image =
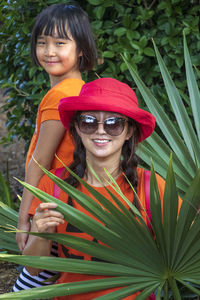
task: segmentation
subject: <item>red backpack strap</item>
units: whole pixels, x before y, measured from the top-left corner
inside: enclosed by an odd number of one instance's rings
[[[148,217],[147,220],[147,227],[148,227],[150,231],[152,231],[151,226],[151,219],[152,221],[151,217],[150,204],[150,180],[151,172],[149,170],[145,170],[144,176],[145,188],[145,196],[146,212]]]
[[[65,167],[61,167],[61,168],[56,169],[55,174],[57,177],[62,178],[65,172]],[[60,189],[54,182],[53,191],[53,197],[58,198],[59,198],[60,193]]]

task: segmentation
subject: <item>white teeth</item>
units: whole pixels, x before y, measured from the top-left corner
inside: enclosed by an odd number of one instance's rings
[[[94,142],[99,143],[105,143],[109,141],[110,140],[101,140],[95,139]]]

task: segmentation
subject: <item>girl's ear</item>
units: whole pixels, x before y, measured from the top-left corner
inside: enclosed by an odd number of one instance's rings
[[[83,55],[82,51],[81,50],[78,54],[78,57],[82,57]]]
[[[133,135],[135,131],[135,127],[132,125],[131,127],[129,124],[126,137],[126,140],[129,140]]]

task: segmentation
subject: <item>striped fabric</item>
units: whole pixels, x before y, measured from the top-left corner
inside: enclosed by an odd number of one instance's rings
[[[12,292],[16,292],[22,290],[24,290],[37,287],[45,286],[53,283],[52,282],[51,279],[49,282],[48,279],[49,279],[59,273],[55,271],[53,271],[45,270],[37,275],[38,276],[33,276],[29,274],[25,267],[24,267],[17,280],[15,284],[12,289]],[[58,256],[58,248],[56,243],[53,243],[52,245],[51,256]]]

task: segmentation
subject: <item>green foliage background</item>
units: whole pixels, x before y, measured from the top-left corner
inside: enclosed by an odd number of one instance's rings
[[[169,71],[173,73],[173,79],[184,98],[186,107],[188,99],[184,94],[186,86],[184,74],[182,36],[183,28],[186,35],[192,62],[196,66],[200,66],[200,57],[199,53],[200,47],[199,22],[200,1],[176,0],[145,1],[137,0],[88,0],[82,1],[77,1],[88,13],[97,43],[99,56],[99,63],[94,71],[84,74],[84,79],[88,81],[95,79],[97,74],[102,77],[111,76],[128,83],[135,88],[133,81],[125,63],[121,58],[120,53],[135,67],[146,84],[150,86],[153,92],[163,106],[170,117],[172,117],[171,109],[167,103],[167,98],[156,61],[152,43],[153,37]],[[14,1],[8,0],[2,0],[0,4],[0,11],[1,29],[0,38],[2,42],[0,57],[1,70],[0,75],[0,86],[6,89],[9,97],[4,108],[8,116],[7,124],[10,134],[3,142],[12,141],[15,137],[22,138],[27,141],[27,147],[33,132],[37,107],[49,87],[47,74],[32,64],[29,52],[30,33],[35,19],[39,12],[48,5],[70,1],[44,0],[33,1],[21,0]],[[187,111],[190,115],[190,107]]]

